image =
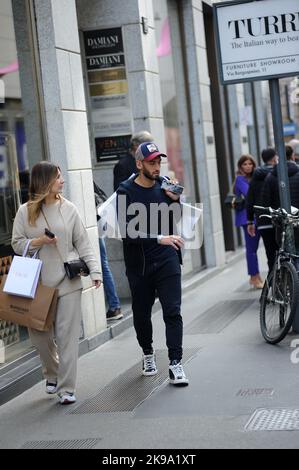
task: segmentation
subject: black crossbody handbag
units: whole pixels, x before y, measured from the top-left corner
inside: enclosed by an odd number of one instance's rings
[[[238,213],[238,211],[242,211],[245,207],[245,199],[243,195],[242,194],[238,196],[232,193],[228,193],[224,201],[224,204],[228,207],[232,209],[235,209]]]
[[[64,266],[68,279],[72,279],[78,276],[88,276],[90,272],[88,267],[84,260],[80,258],[66,262],[64,262]]]
[[[64,262],[58,249],[56,245],[56,248],[61,259],[63,263],[67,277],[71,280],[78,276],[87,276],[91,273],[85,261],[81,258],[80,258],[66,262]],[[51,230],[49,224],[45,215],[42,210],[42,212],[43,216],[49,229]]]

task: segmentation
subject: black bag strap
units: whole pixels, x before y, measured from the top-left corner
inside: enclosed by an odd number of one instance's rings
[[[94,187],[94,192],[104,201],[105,201],[109,198],[108,197],[104,191],[99,187],[95,181],[93,181]]]
[[[46,222],[46,226],[47,225],[49,230],[52,231],[47,219],[43,211],[43,209],[41,209],[41,212]],[[64,261],[61,255],[59,250],[58,249],[57,245],[55,243],[55,247],[63,264],[64,264]]]

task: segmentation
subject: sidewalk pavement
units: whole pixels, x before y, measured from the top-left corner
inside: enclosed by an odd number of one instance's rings
[[[298,365],[291,362],[290,355],[295,350],[289,346],[294,337],[290,335],[278,347],[266,344],[260,334],[258,318],[260,292],[249,288],[244,256],[229,263],[225,269],[203,274],[199,272],[196,284],[191,278],[185,285],[182,310],[184,321],[184,369],[190,381],[189,387],[177,388],[168,383],[168,366],[164,327],[160,309],[153,317],[154,337],[159,372],[157,376],[145,377],[141,376],[141,353],[136,341],[134,329],[130,327],[114,338],[79,359],[77,396],[78,400],[75,405],[63,406],[59,405],[55,396],[45,395],[45,381],[39,383],[9,402],[0,407],[0,448],[51,448],[142,449],[262,448],[299,448]]]

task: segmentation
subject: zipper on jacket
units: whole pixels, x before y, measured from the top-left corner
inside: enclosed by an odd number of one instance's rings
[[[143,267],[142,274],[144,277],[145,273],[145,257],[143,244],[141,244],[142,253],[143,257]]]

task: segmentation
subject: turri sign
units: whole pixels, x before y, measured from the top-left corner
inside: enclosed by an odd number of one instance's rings
[[[217,45],[219,58],[220,74],[222,84],[242,82],[252,80],[262,80],[299,74],[299,0],[243,0],[238,1],[218,3],[214,4],[215,21],[217,37]]]

